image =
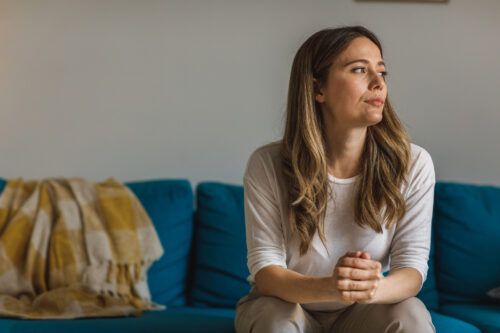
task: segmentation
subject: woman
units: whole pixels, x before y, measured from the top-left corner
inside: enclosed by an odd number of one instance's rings
[[[316,32],[300,47],[293,61],[289,86],[286,124],[283,139],[260,147],[251,154],[244,175],[244,197],[250,292],[237,303],[235,318],[236,332],[435,332],[430,315],[424,304],[416,297],[426,278],[430,243],[435,174],[432,159],[426,150],[410,142],[388,99],[381,45],[375,34],[361,26],[346,26]],[[380,273],[391,269],[386,278]]]

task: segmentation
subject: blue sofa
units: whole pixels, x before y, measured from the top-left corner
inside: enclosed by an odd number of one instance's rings
[[[144,312],[140,317],[63,320],[21,320],[5,318],[0,319],[0,332],[135,332],[234,332],[234,307],[238,300],[248,293],[250,287],[246,279],[249,273],[246,264],[246,248],[242,186],[215,182],[204,182],[197,185],[194,192],[189,181],[182,179],[168,179],[126,183],[141,201],[156,227],[165,251],[165,255],[150,268],[148,276],[153,301],[167,305],[167,310],[156,312]],[[500,332],[500,301],[489,298],[486,294],[488,290],[500,285],[500,193],[499,187],[437,182],[435,190],[435,198],[431,254],[428,277],[418,297],[427,305],[438,333]],[[0,192],[6,182],[0,181]]]

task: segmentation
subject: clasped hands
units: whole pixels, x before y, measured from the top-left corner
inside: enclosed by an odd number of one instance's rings
[[[334,289],[335,297],[341,303],[350,305],[354,303],[367,304],[375,302],[378,289],[381,281],[384,277],[381,273],[381,263],[375,260],[371,260],[369,252],[352,251],[348,251],[344,256],[340,257],[334,269],[332,279]]]

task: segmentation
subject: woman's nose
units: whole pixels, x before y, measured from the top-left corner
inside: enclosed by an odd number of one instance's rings
[[[385,83],[384,76],[380,75],[377,73],[373,74],[372,75],[371,82],[370,82],[372,90],[373,88],[377,88],[382,89],[385,85]]]

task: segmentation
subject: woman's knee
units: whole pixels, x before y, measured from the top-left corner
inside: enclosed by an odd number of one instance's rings
[[[387,314],[394,323],[402,329],[397,332],[435,332],[435,330],[430,314],[425,305],[421,300],[416,297],[410,297],[398,303],[391,304],[388,308]]]
[[[237,310],[237,316],[235,324],[238,333],[243,332],[311,332],[317,332],[320,327],[314,320],[314,319],[306,314],[304,309],[299,304],[287,302],[276,297],[265,296],[261,296],[250,304],[244,304],[245,308],[241,308]]]

